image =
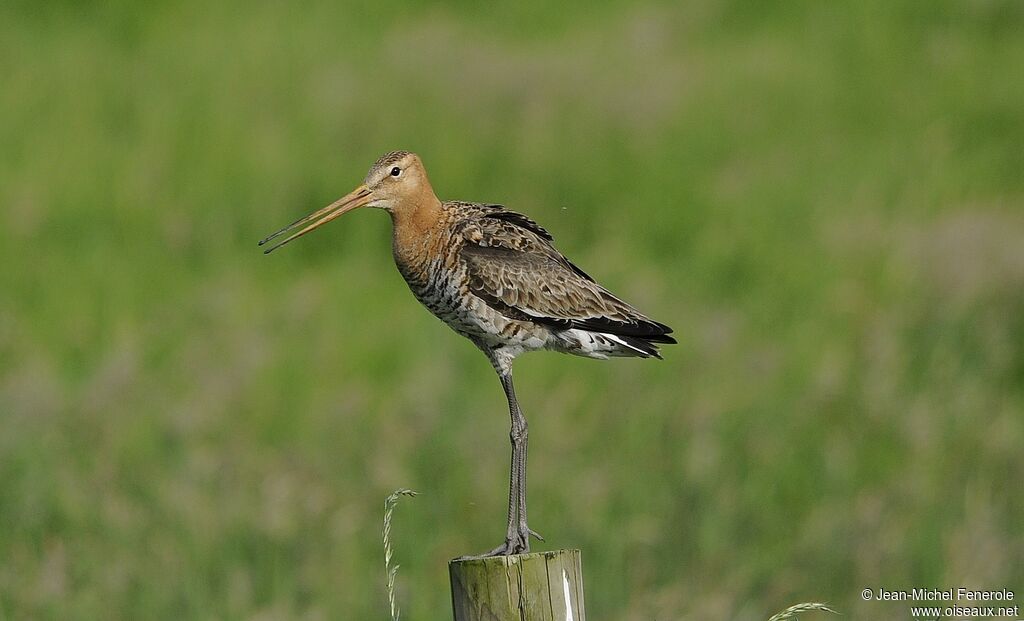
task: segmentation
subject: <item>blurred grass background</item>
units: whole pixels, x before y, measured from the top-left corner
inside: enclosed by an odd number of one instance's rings
[[[581,547],[593,619],[760,619],[796,601],[826,600],[853,618],[910,617],[905,607],[861,602],[862,588],[1024,588],[1024,72],[1024,5],[1017,2],[748,3],[706,0],[678,4],[579,2],[478,7],[474,3],[184,2],[5,2],[0,13],[0,619],[376,619],[387,615],[379,531],[384,496],[405,485],[423,493],[400,507],[393,526],[403,607],[410,619],[448,619],[447,558],[492,547],[503,535],[508,417],[500,388],[483,356],[417,305],[391,263],[387,216],[359,211],[267,259],[255,240],[352,189],[378,154],[401,147],[421,153],[440,197],[500,202],[531,215],[554,233],[562,250],[608,286],[678,332],[664,362],[625,360],[603,363],[536,353],[517,364],[518,393],[531,425],[530,522],[555,547]]]

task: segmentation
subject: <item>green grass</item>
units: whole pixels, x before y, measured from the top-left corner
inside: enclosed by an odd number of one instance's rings
[[[394,520],[402,607],[409,619],[441,619],[450,614],[446,559],[495,546],[503,533],[508,418],[500,388],[483,356],[416,305],[390,261],[388,219],[378,212],[358,212],[267,258],[255,240],[352,189],[379,153],[400,147],[420,152],[441,197],[502,202],[539,220],[578,264],[652,316],[675,327],[681,342],[660,361],[619,360],[607,364],[537,353],[517,363],[517,391],[531,425],[530,522],[553,546],[582,548],[590,614],[596,619],[761,619],[795,601],[825,601],[853,619],[910,616],[904,608],[859,600],[862,588],[960,587],[1024,589],[1024,191],[1024,11],[1017,2],[691,3],[680,6],[575,3],[556,12],[541,2],[516,9],[411,3],[218,3],[6,3],[0,10],[0,506],[0,619],[368,619],[388,616],[379,540],[380,499],[402,485],[422,492]]]

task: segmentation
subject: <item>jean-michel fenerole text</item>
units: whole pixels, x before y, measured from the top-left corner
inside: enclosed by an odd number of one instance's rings
[[[936,589],[917,588],[909,590],[888,590],[880,588],[875,592],[875,599],[879,601],[1012,601],[1015,595],[1013,591],[1008,589],[990,590],[974,590],[961,587],[960,588]]]

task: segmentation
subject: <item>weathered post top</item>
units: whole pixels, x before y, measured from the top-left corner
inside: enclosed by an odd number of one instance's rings
[[[584,596],[580,550],[559,550],[521,555],[502,556],[473,560],[453,560],[449,564],[454,617],[456,621],[585,621]]]

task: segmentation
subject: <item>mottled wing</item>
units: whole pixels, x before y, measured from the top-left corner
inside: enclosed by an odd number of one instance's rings
[[[462,223],[462,234],[466,241],[459,253],[469,272],[471,291],[493,308],[513,319],[527,320],[564,329],[573,328],[640,338],[654,342],[673,343],[669,327],[651,320],[600,286],[553,247],[549,233],[524,215],[504,210],[496,210]]]

